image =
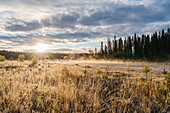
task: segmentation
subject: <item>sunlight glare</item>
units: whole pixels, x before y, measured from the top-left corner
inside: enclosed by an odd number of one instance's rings
[[[34,49],[38,52],[44,52],[48,49],[48,45],[46,44],[44,44],[38,43],[35,47]]]

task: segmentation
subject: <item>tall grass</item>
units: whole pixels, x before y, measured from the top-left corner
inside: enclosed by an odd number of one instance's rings
[[[69,66],[57,64],[52,64],[44,62],[35,64],[36,65],[32,67],[28,66],[32,63],[25,63],[24,61],[25,65],[20,65],[13,68],[6,69],[6,65],[4,68],[0,68],[0,111],[5,112],[122,112],[167,112],[168,108],[169,96],[169,90],[166,85],[164,85],[162,81],[158,82],[150,81],[141,81],[137,78],[131,77],[130,78],[128,73],[120,73],[115,76],[115,73],[111,73],[108,68],[103,70],[101,69],[99,74],[99,70],[94,68],[89,68],[77,66]]]

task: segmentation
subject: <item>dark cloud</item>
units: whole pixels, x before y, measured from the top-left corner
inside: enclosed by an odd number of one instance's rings
[[[69,15],[63,14],[60,16],[61,15],[56,15],[52,16],[49,18],[42,19],[40,22],[38,20],[34,20],[29,22],[27,22],[23,20],[13,19],[12,22],[8,22],[7,26],[5,26],[5,30],[10,31],[33,31],[39,29],[43,27],[47,27],[62,28],[74,28],[76,24],[79,17],[79,15],[75,13],[71,14],[67,14]]]
[[[158,11],[151,8],[152,7],[147,7],[143,5],[134,6],[128,5],[127,6],[123,6],[115,8],[114,7],[110,8],[108,9],[110,10],[104,10],[106,11],[100,10],[95,12],[89,16],[83,16],[80,22],[82,25],[93,26],[106,25],[110,25],[126,23],[132,23],[138,25],[138,23],[142,23],[145,24],[150,22],[163,21],[164,21],[166,17],[169,17],[169,15],[168,15],[163,12]]]
[[[5,30],[10,31],[31,31],[36,30],[42,27],[42,25],[36,20],[30,21],[32,22],[27,22],[22,20],[19,20],[15,21],[15,23],[11,23],[5,27]],[[18,23],[20,24],[17,24]]]
[[[95,26],[100,26],[104,25],[104,26],[108,25],[123,24],[129,23],[136,24],[137,26],[141,23],[146,24],[154,22],[164,21],[170,19],[170,16],[166,14],[170,9],[168,6],[170,4],[169,1],[167,1],[161,4],[161,6],[162,10],[155,10],[155,7],[153,3],[153,6],[137,5],[129,5],[125,4],[116,6],[115,2],[110,2],[110,4],[107,3],[102,5],[101,9],[96,10],[92,10],[92,13],[87,10],[90,14],[88,16],[84,14],[82,9],[78,9],[73,12],[68,12],[67,14],[63,13],[59,14],[54,14],[50,16],[47,18],[42,19],[40,22],[36,20],[30,21],[28,22],[21,20],[18,20],[11,24],[8,24],[5,29],[11,31],[31,31],[36,30],[45,26],[45,27],[62,28],[62,29],[67,28],[76,29],[75,27],[76,25]],[[22,21],[22,24],[18,24],[17,25],[18,21]]]
[[[64,28],[74,28],[77,23],[77,21],[79,17],[80,16],[76,13],[71,13],[73,14],[66,14],[58,15],[54,15],[49,18],[44,19],[42,20],[42,24],[47,27],[51,27]]]

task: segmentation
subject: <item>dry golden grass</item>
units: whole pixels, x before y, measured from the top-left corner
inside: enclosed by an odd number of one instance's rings
[[[125,69],[115,70],[111,68],[107,67],[103,68],[93,68],[89,66],[78,66],[80,65],[71,66],[56,64],[49,63],[44,61],[33,65],[30,61],[23,62],[9,61],[0,62],[0,111],[5,112],[120,112],[168,112],[168,107],[170,99],[169,86],[167,82],[163,82],[164,78],[164,75],[160,73],[150,72],[148,75],[148,82],[140,78],[146,76],[142,71],[137,71],[128,67]]]

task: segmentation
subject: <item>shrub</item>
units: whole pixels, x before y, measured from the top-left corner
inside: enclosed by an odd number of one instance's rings
[[[105,75],[108,75],[108,67],[109,69],[108,64],[105,68]]]
[[[147,73],[150,72],[150,66],[149,65],[145,65],[143,69],[143,71],[146,75],[146,82],[147,80]]]
[[[70,72],[69,71],[67,68],[68,67],[64,67],[62,70],[62,74],[65,75],[69,75]]]
[[[89,65],[87,66],[84,67],[86,68],[91,68]]]
[[[5,56],[0,55],[0,61],[5,61],[6,60]]]
[[[12,56],[11,58],[9,58],[10,61],[14,61],[13,60]]]
[[[32,60],[32,64],[34,65],[38,63],[38,59],[34,57]]]
[[[86,77],[87,73],[88,73],[86,67],[83,71],[83,72]]]
[[[19,54],[17,61],[20,62],[24,62],[25,57],[22,53],[20,56]]]
[[[165,67],[161,73],[166,75],[168,73],[165,69]]]
[[[164,86],[168,87],[169,89],[170,87],[170,73],[167,74],[167,76],[166,74],[163,82]]]
[[[138,80],[140,80],[140,82],[144,82],[146,80],[142,77]]]

